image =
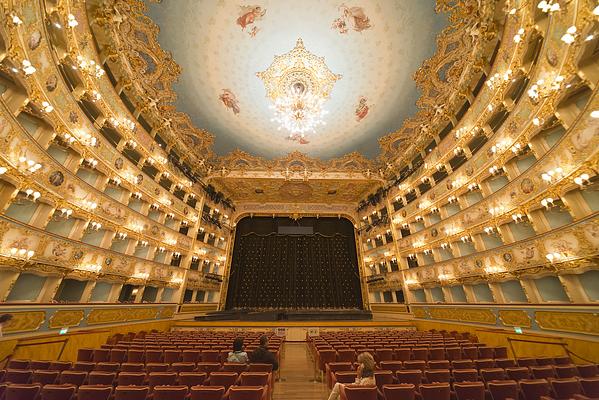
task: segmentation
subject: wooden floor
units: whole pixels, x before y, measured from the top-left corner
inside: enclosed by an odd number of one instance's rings
[[[301,343],[287,342],[283,344],[283,349],[279,381],[275,385],[274,400],[327,400],[329,392],[324,383],[314,381],[314,365],[311,359],[308,348],[306,343]]]

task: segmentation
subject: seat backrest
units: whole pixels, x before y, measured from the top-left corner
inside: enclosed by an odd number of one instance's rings
[[[438,384],[424,384],[420,386],[420,393],[422,397],[422,400],[450,400],[450,387],[448,383],[440,383]]]
[[[242,372],[240,375],[240,381],[241,385],[246,386],[263,386],[269,384],[269,373],[265,372]]]
[[[38,384],[9,384],[6,388],[4,392],[4,400],[36,400],[41,390],[41,386]]]
[[[77,400],[108,400],[112,393],[112,386],[104,385],[80,385],[77,391]]]
[[[60,373],[59,371],[45,370],[35,370],[33,374],[31,379],[32,383],[38,383],[42,385],[53,384],[56,382]]]
[[[558,378],[569,378],[573,377],[578,376],[579,373],[578,370],[574,364],[569,364],[571,365],[556,365],[554,366],[554,370]]]
[[[50,384],[42,387],[41,394],[41,400],[71,400],[75,393],[77,387],[74,385],[58,385]]]
[[[124,372],[139,372],[143,371],[145,367],[143,363],[125,363],[121,364],[121,371]]]
[[[148,383],[151,389],[155,386],[175,385],[177,378],[177,373],[173,372],[152,372],[148,374]]]
[[[481,382],[473,382],[461,383],[457,382],[453,384],[453,388],[456,394],[457,400],[485,400],[485,385]]]
[[[453,377],[455,382],[473,382],[478,381],[478,372],[476,369],[470,368],[472,369],[454,369],[453,372]]]
[[[232,386],[229,390],[229,400],[261,400],[264,392],[264,387],[248,386]]]
[[[179,382],[181,385],[185,385],[189,387],[199,385],[203,385],[208,375],[203,372],[180,372],[179,375]]]
[[[582,394],[582,388],[578,380],[574,378],[562,378],[558,379],[554,379],[550,381],[553,391],[558,399],[565,399],[574,398],[576,394]]]
[[[17,370],[7,369],[4,375],[4,382],[8,383],[19,384],[25,384],[29,383],[33,373],[33,371],[29,370]]]
[[[422,370],[401,370],[396,372],[396,375],[398,379],[399,383],[405,383],[414,384],[417,388],[421,384],[422,378]]]
[[[385,400],[414,400],[415,396],[415,385],[411,384],[395,384],[391,385],[383,385],[383,392]]]
[[[88,376],[88,381],[90,385],[112,385],[116,377],[116,372],[98,371],[91,371]]]
[[[449,382],[450,380],[450,371],[447,369],[443,370],[426,370],[425,373],[426,378],[428,383],[442,383]]]
[[[249,366],[248,372],[272,372],[273,365],[271,364],[257,363],[250,363]]]
[[[354,382],[355,382],[357,376],[357,372],[353,371],[337,371],[339,372],[335,372],[335,378],[337,382],[346,384],[350,384]]]
[[[149,390],[148,386],[117,386],[115,389],[115,400],[145,400],[148,394]]]
[[[488,382],[487,386],[492,396],[493,400],[519,399],[519,394],[518,385],[516,381],[512,380],[505,380],[503,381],[494,381]]]
[[[225,392],[225,387],[221,386],[194,386],[190,388],[190,400],[221,400]]]
[[[146,379],[146,372],[120,372],[117,378],[117,384],[120,386],[130,386],[132,385],[139,386],[143,385]]]
[[[238,377],[238,374],[233,372],[214,372],[209,375],[209,382],[211,386],[223,386],[227,389],[234,384]]]
[[[152,400],[184,400],[188,393],[188,387],[183,385],[177,386],[158,386],[154,387],[152,394]]]
[[[548,382],[544,379],[531,379],[527,380],[521,380],[519,383],[522,391],[526,400],[540,400],[542,396],[549,396],[550,390],[550,386]]]
[[[375,386],[370,387],[366,386],[347,385],[343,387],[347,400],[377,400],[377,387]]]
[[[599,398],[599,377],[590,377],[586,378],[580,378],[579,381],[583,389],[585,395],[592,398]]]
[[[394,383],[394,375],[392,371],[388,370],[377,370],[374,372],[374,376],[376,384],[379,389],[382,389],[383,385],[390,384]]]

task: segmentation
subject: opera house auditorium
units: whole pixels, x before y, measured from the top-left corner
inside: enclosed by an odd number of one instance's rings
[[[0,400],[599,400],[599,0],[0,0]]]

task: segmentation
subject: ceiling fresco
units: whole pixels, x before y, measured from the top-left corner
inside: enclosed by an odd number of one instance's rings
[[[445,16],[435,14],[433,0],[364,0],[357,2],[306,0],[299,2],[263,0],[247,3],[218,0],[163,0],[159,3],[148,2],[148,14],[160,27],[158,38],[162,48],[170,52],[183,71],[174,87],[178,97],[176,104],[178,110],[189,114],[195,125],[214,134],[214,151],[221,156],[238,148],[249,153],[268,158],[280,157],[295,150],[313,157],[328,159],[357,151],[373,159],[380,152],[377,139],[401,127],[403,121],[414,114],[419,93],[412,77],[423,61],[435,53],[435,37],[447,23]],[[308,51],[324,59],[331,71],[342,76],[336,82],[324,107],[329,112],[325,117],[326,125],[303,137],[290,138],[287,132],[277,130],[278,124],[272,121],[273,114],[263,81],[255,74],[268,68],[275,56],[290,52],[299,37]]]

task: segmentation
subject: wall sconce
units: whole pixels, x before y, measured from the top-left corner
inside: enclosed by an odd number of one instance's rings
[[[148,246],[148,242],[144,240],[140,241],[136,244],[141,247],[146,247]]]
[[[152,203],[150,206],[151,209],[154,210],[159,210],[160,206],[158,203]]]
[[[167,213],[166,216],[167,219],[173,219],[175,215],[173,214],[175,213]]]
[[[576,26],[570,26],[567,30],[565,34],[561,37],[561,40],[568,45],[572,44],[576,39],[578,37],[577,30]]]
[[[24,156],[20,156],[18,159],[19,164],[19,170],[23,172],[27,171],[30,173],[34,173],[38,171],[38,170],[42,168],[42,164],[39,163],[35,161]]]
[[[475,191],[479,189],[479,185],[476,183],[472,183],[468,185],[467,188],[470,191]]]
[[[413,260],[417,259],[416,258],[415,254],[411,253],[409,254],[408,255],[408,259]]]
[[[11,256],[23,259],[28,259],[32,258],[35,254],[36,253],[32,250],[28,250],[27,248],[21,248],[11,247],[10,252]]]
[[[576,184],[582,189],[587,185],[590,183],[590,178],[589,174],[585,173],[584,173],[575,178],[573,180],[575,184]]]
[[[435,207],[432,207],[430,210],[432,215],[433,214],[434,214],[439,212],[439,208]]]
[[[423,217],[419,215],[415,217],[415,221],[420,222],[424,221],[423,220]]]
[[[495,165],[493,165],[493,166],[489,168],[489,173],[494,176],[502,174],[504,172],[503,167],[499,167]]]
[[[554,177],[557,179],[561,179],[563,176],[563,170],[561,167],[557,167],[557,168],[550,170],[545,173],[542,174],[541,177],[545,182],[550,183],[553,181]]]
[[[164,253],[166,249],[165,248],[161,246],[162,247],[158,247],[157,250],[159,253]]]
[[[517,223],[524,222],[528,218],[526,214],[518,213],[516,213],[512,215],[512,218],[516,224]]]
[[[98,222],[94,221],[90,221],[86,227],[86,232],[98,231],[99,230],[102,228],[102,224]]]
[[[82,161],[82,165],[87,166],[91,168],[95,168],[97,166],[98,162],[97,160],[93,158],[88,158],[90,159],[83,159]]]
[[[549,197],[542,200],[541,201],[541,205],[547,209],[547,210],[555,206],[554,199]]]
[[[119,186],[121,183],[121,179],[118,177],[114,177],[109,179],[109,183],[115,185],[115,186]]]
[[[472,241],[472,240],[471,236],[467,235],[460,237],[460,239],[463,243],[467,243]]]
[[[128,234],[125,232],[117,232],[115,236],[117,240],[123,240],[127,238]]]
[[[550,263],[557,262],[562,259],[562,254],[555,252],[550,253],[546,254],[546,258],[548,259]]]
[[[454,150],[454,155],[457,156],[462,155],[464,153],[464,149],[461,147],[456,147]]]
[[[39,191],[34,191],[33,189],[29,188],[24,191],[26,200],[32,200],[33,202],[37,201],[37,199],[41,197],[41,195]]]
[[[448,197],[448,199],[447,199],[450,204],[453,204],[457,202],[458,201],[457,197],[452,195],[453,196]]]
[[[425,255],[429,255],[432,254],[432,250],[430,249],[425,249],[424,252]]]
[[[443,243],[441,243],[441,248],[445,250],[450,249],[451,247],[449,243],[445,242]]]
[[[181,257],[181,253],[179,252],[174,252],[173,254],[173,258],[179,258]]]
[[[74,28],[79,25],[74,15],[72,14],[68,14],[67,19],[67,23],[68,27],[73,28]]]
[[[402,223],[402,228],[405,229],[409,229],[409,225],[408,223],[404,223],[403,225]]]
[[[92,211],[96,209],[97,207],[97,203],[92,201],[87,200],[83,200],[82,205],[82,207]]]
[[[25,59],[22,62],[22,69],[25,75],[27,76],[32,74],[36,72],[36,68],[32,66],[31,62],[29,60]]]

